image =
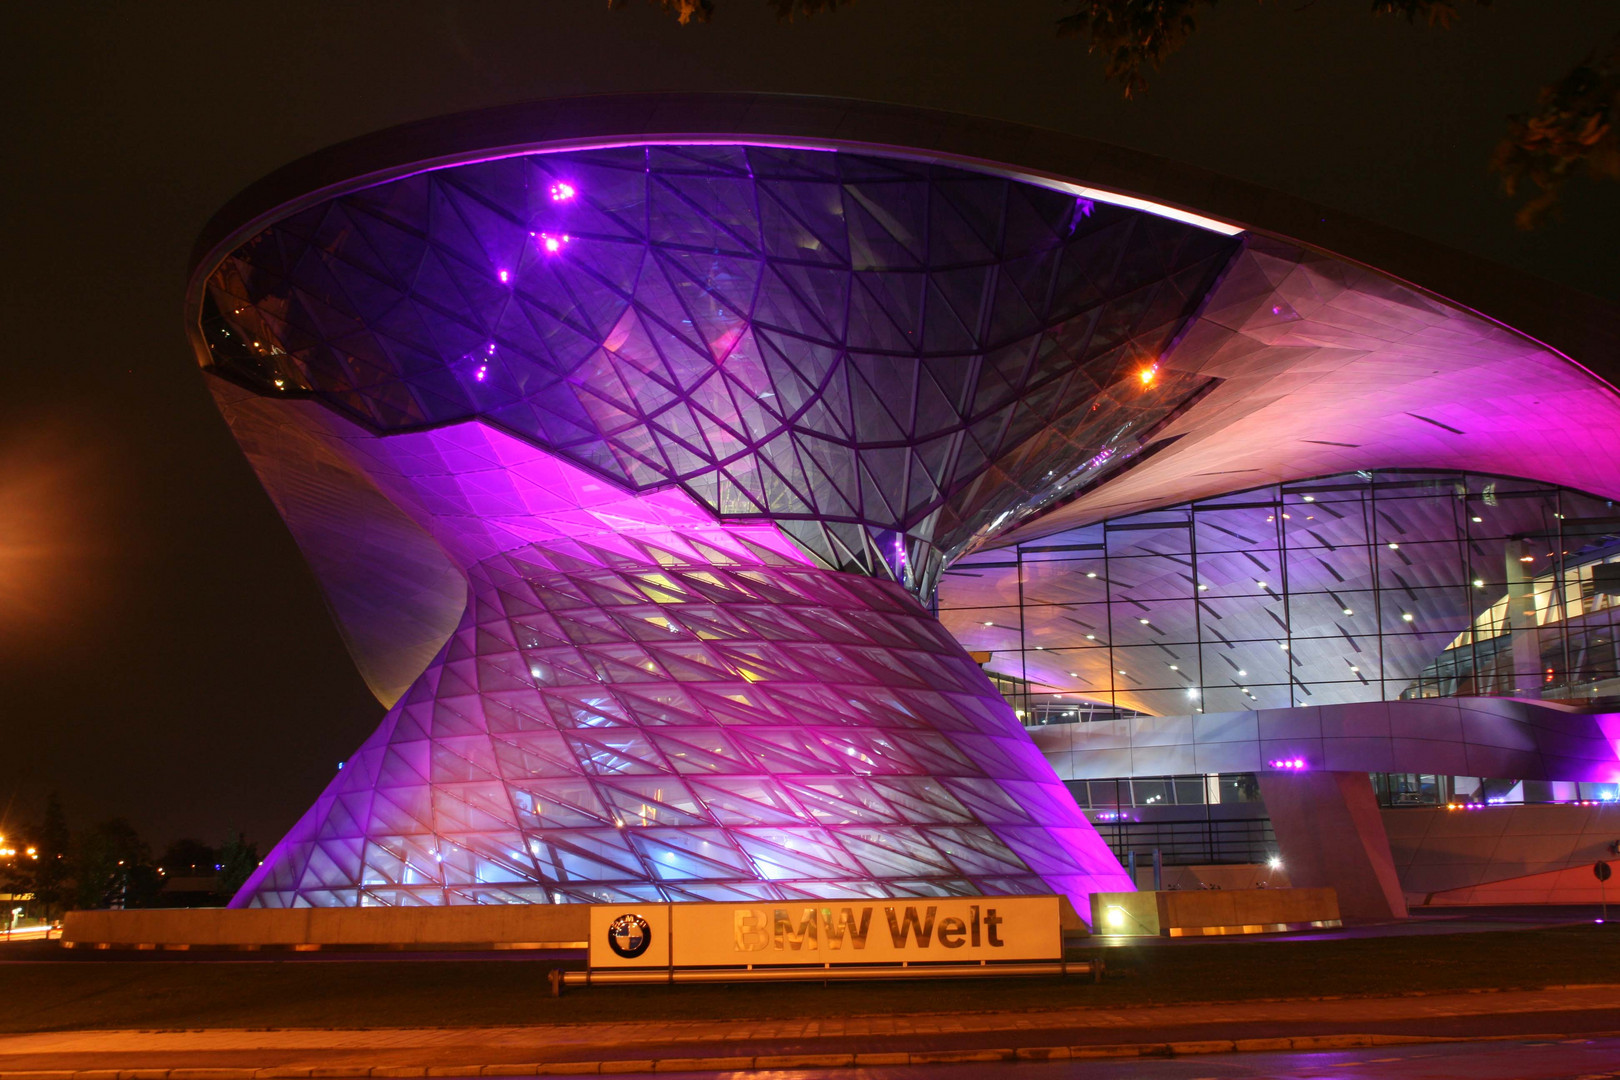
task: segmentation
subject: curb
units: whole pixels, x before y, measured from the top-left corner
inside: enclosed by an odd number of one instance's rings
[[[1518,1041],[1570,1037],[1528,1034],[1450,1037],[1369,1033],[1246,1039],[875,1053],[795,1054],[584,1061],[514,1064],[435,1066],[295,1066],[262,1068],[202,1067],[70,1070],[0,1070],[0,1080],[309,1080],[327,1078],[518,1077],[724,1071],[1050,1061],[1183,1056],[1249,1052],[1302,1051],[1469,1042]],[[1605,1037],[1617,1032],[1594,1032],[1586,1037]]]

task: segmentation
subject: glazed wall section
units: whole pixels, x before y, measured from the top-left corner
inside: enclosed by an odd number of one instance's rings
[[[1532,482],[1471,474],[1397,471],[1360,473],[1272,486],[1119,518],[969,556],[945,573],[939,593],[940,619],[968,649],[992,653],[986,669],[1014,681],[1014,695],[1030,724],[1071,721],[1083,700],[1159,715],[1227,712],[1442,696],[1484,696],[1567,699],[1607,692],[1620,672],[1615,621],[1616,582],[1602,567],[1620,553],[1620,520],[1611,501]]]

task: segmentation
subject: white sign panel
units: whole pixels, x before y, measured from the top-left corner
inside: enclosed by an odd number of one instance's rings
[[[593,906],[590,915],[589,964],[592,968],[623,968],[668,967],[670,958],[670,905],[656,903]]]

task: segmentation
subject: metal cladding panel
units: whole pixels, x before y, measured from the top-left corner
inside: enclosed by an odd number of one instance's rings
[[[1047,725],[1034,729],[1035,742],[1065,781],[1191,773],[1326,771],[1384,773],[1424,773],[1597,783],[1620,782],[1620,759],[1607,729],[1611,714],[1576,712],[1566,706],[1514,699],[1428,699],[1247,712]],[[1195,767],[1166,766],[1192,757]],[[1292,713],[1299,713],[1297,725],[1289,723]]]
[[[1063,893],[1082,911],[1091,891],[1130,888],[1117,863],[982,672],[901,585],[819,567],[768,524],[723,523],[679,490],[633,495],[521,440],[476,422],[380,439],[309,402],[273,402],[237,391],[220,395],[227,415],[255,461],[283,461],[266,483],[303,490],[357,491],[360,478],[390,499],[461,568],[467,594],[443,647],[234,900],[239,907],[788,899]],[[343,515],[328,499],[327,538]]]

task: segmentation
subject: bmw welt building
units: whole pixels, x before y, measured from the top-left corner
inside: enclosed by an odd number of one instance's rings
[[[1565,870],[1585,859],[1620,779],[1616,603],[1620,593],[1620,401],[1613,386],[1620,318],[1596,301],[1236,182],[1067,135],[838,99],[662,94],[538,103],[425,122],[338,145],[272,174],[224,208],[197,245],[186,324],[216,402],[314,570],[361,673],[389,712],[235,898],[235,907],[462,905],[1062,894],[1074,901],[1135,887],[1125,866],[1154,857],[1161,880],[1270,873],[1338,889],[1347,915],[1401,915],[1409,901],[1556,895]],[[1503,840],[1541,810],[1565,815],[1509,857]],[[1424,862],[1425,844],[1450,845],[1445,873]]]

